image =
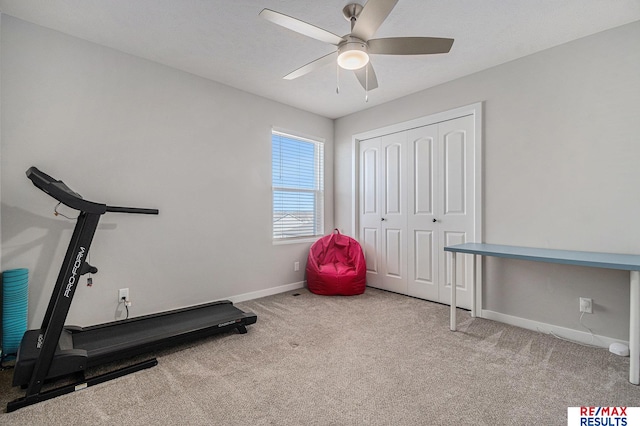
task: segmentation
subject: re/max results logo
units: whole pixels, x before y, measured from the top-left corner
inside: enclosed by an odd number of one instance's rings
[[[592,426],[623,426],[640,425],[640,407],[619,407],[621,406],[609,407],[584,406],[580,407],[568,407],[567,425]]]

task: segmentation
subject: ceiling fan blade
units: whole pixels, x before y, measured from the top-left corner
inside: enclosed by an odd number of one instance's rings
[[[366,66],[356,70],[354,72],[359,81],[363,88],[370,91],[378,87],[378,83],[376,74],[370,61]]]
[[[351,35],[365,41],[369,40],[375,33],[380,26],[390,13],[395,6],[398,0],[368,0],[357,18],[354,26]]]
[[[283,79],[291,80],[302,76],[315,70],[331,63],[335,63],[337,56],[337,52],[332,52],[301,67],[283,77]]]
[[[446,38],[420,37],[400,37],[394,38],[373,39],[368,41],[368,53],[373,54],[404,55],[437,54],[440,53],[448,53],[453,45],[454,39]]]
[[[301,34],[336,46],[340,43],[344,41],[343,38],[323,29],[284,14],[268,9],[263,9],[258,15],[276,24]]]

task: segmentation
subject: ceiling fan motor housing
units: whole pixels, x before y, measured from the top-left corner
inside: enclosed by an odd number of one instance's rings
[[[359,69],[367,65],[369,61],[368,46],[366,42],[355,37],[347,36],[345,41],[338,46],[338,64],[343,68],[349,70],[354,70]]]

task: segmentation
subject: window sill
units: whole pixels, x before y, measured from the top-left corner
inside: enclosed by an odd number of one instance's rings
[[[315,237],[293,238],[277,239],[273,239],[272,242],[273,245],[284,245],[302,243],[313,243],[323,236],[317,236]]]

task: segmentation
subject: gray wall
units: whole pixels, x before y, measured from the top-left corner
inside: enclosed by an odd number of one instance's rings
[[[130,287],[133,316],[235,296],[237,300],[303,284],[304,268],[294,273],[293,262],[298,260],[304,266],[309,244],[272,245],[271,234],[271,126],[325,139],[326,143],[326,229],[333,227],[332,179],[333,121],[201,78],[3,15],[1,28],[2,54],[2,134],[1,157],[2,209],[2,270],[24,266],[30,269],[30,327],[39,326],[74,223],[53,215],[54,200],[35,188],[24,176],[31,164],[63,180],[87,199],[117,205],[159,208],[160,216],[123,215],[113,214],[105,216],[90,251],[90,262],[99,268],[92,287],[79,287],[67,322],[83,326],[115,319],[118,288]]]
[[[337,226],[352,235],[352,206],[354,180],[352,135],[476,102],[484,101],[484,242],[538,247],[640,254],[640,55],[640,22],[635,22],[495,67],[383,105],[335,120],[335,217]],[[491,259],[485,262],[484,310],[582,331],[579,321],[578,297],[593,297],[595,313],[582,319],[596,334],[624,340],[628,339],[628,274],[624,272]]]
[[[620,27],[481,72],[332,122],[317,116],[163,66],[2,15],[1,114],[2,269],[30,267],[30,327],[39,325],[72,228],[72,222],[52,215],[54,202],[30,184],[23,173],[31,164],[63,179],[88,199],[123,205],[158,207],[162,213],[157,217],[114,215],[106,217],[91,249],[91,262],[100,268],[92,288],[80,288],[68,321],[82,326],[114,319],[118,287],[130,287],[134,316],[232,296],[253,297],[301,283],[304,271],[293,273],[293,261],[305,261],[308,244],[272,246],[270,235],[270,131],[271,125],[326,139],[326,229],[336,225],[352,235],[353,157],[351,135],[480,101],[485,104],[484,167],[484,233],[486,242],[581,250],[640,253],[639,197],[640,70],[640,22]],[[628,276],[620,272],[492,259],[485,264],[485,310],[579,330],[577,297],[593,297],[596,312],[584,320],[597,334],[625,340],[628,332]]]

